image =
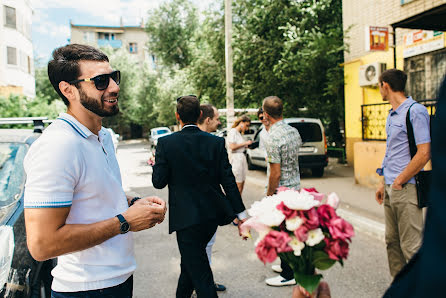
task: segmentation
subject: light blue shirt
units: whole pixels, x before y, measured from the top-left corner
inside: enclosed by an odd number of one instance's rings
[[[382,169],[378,169],[378,174],[384,175],[385,183],[389,185],[393,184],[395,179],[407,166],[411,160],[406,123],[406,115],[408,110],[411,105],[410,112],[410,118],[413,128],[415,141],[416,145],[431,143],[430,134],[430,117],[425,107],[420,104],[411,104],[415,102],[411,97],[408,97],[396,110],[390,109],[386,124],[386,132],[387,136],[386,145],[386,153],[382,165]],[[415,185],[415,180],[413,177],[407,182]]]

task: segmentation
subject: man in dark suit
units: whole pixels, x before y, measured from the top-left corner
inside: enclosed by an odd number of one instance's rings
[[[232,218],[238,217],[240,221],[239,226],[246,219],[247,215],[228,160],[224,139],[202,131],[196,126],[200,113],[200,104],[198,98],[194,96],[182,96],[177,99],[177,108],[176,117],[180,124],[182,130],[158,140],[152,177],[153,187],[160,189],[169,186],[169,233],[176,231],[178,245],[181,256],[181,270],[176,293],[176,297],[190,297],[195,288],[198,297],[217,297],[213,276],[206,253],[206,245],[214,234],[222,218],[221,213],[221,200],[227,200],[228,204],[232,209]],[[221,190],[222,186],[227,197]]]

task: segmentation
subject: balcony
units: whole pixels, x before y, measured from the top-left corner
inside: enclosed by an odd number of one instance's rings
[[[98,39],[98,46],[101,47],[106,47],[110,46],[115,49],[121,48],[122,46],[122,41],[120,40],[114,40],[102,39]]]

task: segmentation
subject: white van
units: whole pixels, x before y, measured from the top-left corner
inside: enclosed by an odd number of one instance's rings
[[[300,169],[305,168],[310,168],[314,177],[322,177],[324,173],[324,168],[328,165],[327,146],[325,132],[322,123],[319,119],[311,118],[285,118],[284,122],[297,129],[302,139],[302,145],[299,149],[299,165]],[[254,146],[250,146],[255,149],[247,149],[247,160],[249,169],[253,169],[257,166],[266,168],[267,164],[265,158],[266,154],[264,149],[258,148],[258,143],[260,139],[259,134],[263,127],[256,132],[254,139]]]

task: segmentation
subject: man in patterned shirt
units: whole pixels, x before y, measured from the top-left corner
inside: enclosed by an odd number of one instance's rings
[[[264,115],[271,124],[269,131],[269,137],[265,144],[268,162],[270,167],[270,173],[268,182],[267,195],[273,195],[280,186],[297,189],[296,190],[300,189],[300,176],[298,158],[299,147],[301,146],[302,142],[299,132],[294,128],[290,126],[283,121],[283,104],[281,99],[276,96],[265,97],[263,104]],[[281,260],[281,266],[273,266],[273,270],[281,274],[272,278],[266,279],[266,283],[271,286],[276,286],[295,285],[294,275],[292,270],[287,263]]]

